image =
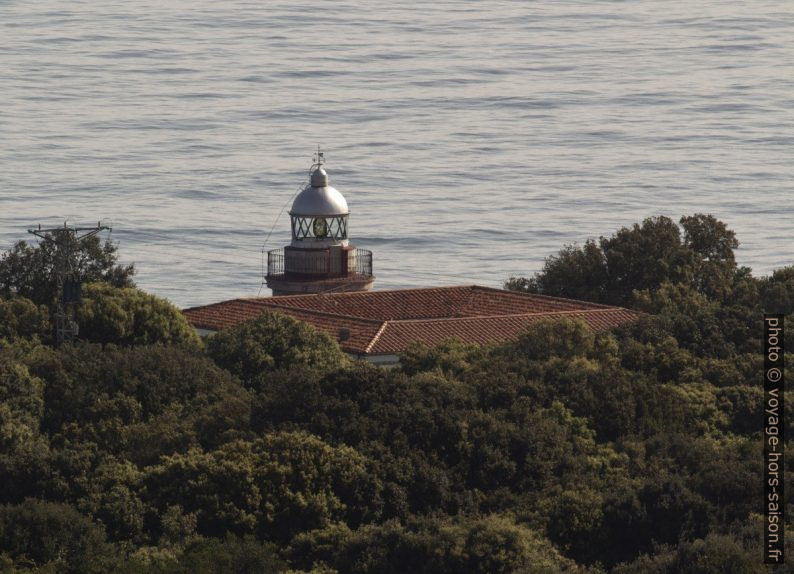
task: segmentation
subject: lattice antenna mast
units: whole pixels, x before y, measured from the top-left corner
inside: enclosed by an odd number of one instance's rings
[[[68,227],[65,222],[63,227],[44,229],[39,225],[37,229],[29,229],[28,232],[55,247],[55,271],[57,283],[58,296],[55,315],[56,333],[56,342],[59,346],[67,343],[72,344],[79,331],[74,312],[75,304],[80,300],[80,279],[74,266],[74,253],[80,242],[103,231],[112,229],[100,223],[93,227]]]

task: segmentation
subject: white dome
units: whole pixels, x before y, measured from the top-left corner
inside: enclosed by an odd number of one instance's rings
[[[327,175],[324,169],[320,167],[312,174],[312,183],[302,190],[295,199],[290,210],[290,215],[299,216],[332,216],[347,215],[349,211],[346,200],[338,190],[331,186],[327,185]]]

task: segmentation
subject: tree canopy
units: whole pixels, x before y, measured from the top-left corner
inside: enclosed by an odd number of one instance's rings
[[[284,314],[266,312],[255,318],[237,324],[210,337],[207,342],[207,351],[217,364],[241,378],[248,386],[260,385],[262,376],[277,370],[303,365],[332,370],[347,363],[347,358],[339,348],[338,344],[326,334],[318,331],[311,325],[294,319]]]
[[[0,257],[0,295],[5,296],[16,294],[29,299],[38,305],[52,305],[58,297],[56,267],[57,248],[52,242],[44,241],[34,244],[20,240]],[[91,236],[75,244],[69,266],[80,280],[86,282],[105,282],[117,287],[130,287],[134,285],[132,278],[135,272],[134,265],[118,265],[117,245],[108,240],[102,243],[98,236]]]
[[[17,341],[29,340],[34,339],[39,340],[48,338],[51,330],[48,311],[46,307],[37,305],[30,300],[20,296],[6,298],[0,297],[0,346]]]
[[[763,467],[760,427],[764,410],[759,318],[764,311],[782,312],[791,320],[794,307],[794,265],[759,278],[734,263],[734,234],[710,216],[692,216],[678,223],[658,217],[548,259],[546,270],[518,287],[628,304],[646,312],[642,319],[608,332],[595,333],[579,320],[536,321],[511,341],[482,347],[449,340],[433,347],[413,345],[396,368],[387,369],[347,358],[332,339],[285,315],[266,314],[216,334],[201,345],[176,309],[165,301],[131,288],[101,282],[87,284],[78,314],[86,340],[55,348],[48,334],[47,308],[17,293],[0,299],[0,572],[241,573],[573,573],[590,574],[766,572],[759,488]],[[791,474],[794,458],[788,448],[782,463]],[[787,436],[794,436],[794,420],[785,420]],[[784,501],[784,516],[791,516],[792,502]]]
[[[737,270],[733,250],[739,245],[734,233],[712,215],[697,214],[682,217],[677,226],[670,218],[663,216],[647,218],[642,223],[620,229],[610,237],[601,237],[598,241],[588,240],[583,246],[567,245],[555,255],[547,258],[542,271],[531,278],[512,278],[506,282],[505,288],[619,305],[631,305],[634,290],[657,289],[663,282],[682,283],[692,286],[696,291],[710,296],[725,295],[733,282]]]
[[[107,283],[92,283],[84,286],[82,292],[82,300],[77,310],[77,320],[80,326],[82,339],[86,341],[124,345],[143,344],[182,344],[195,345],[200,342],[195,330],[180,311],[170,302],[132,287],[115,287]]]

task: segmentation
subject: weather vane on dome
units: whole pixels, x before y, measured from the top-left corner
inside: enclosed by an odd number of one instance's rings
[[[318,167],[324,164],[325,162],[324,156],[324,152],[321,151],[320,146],[318,143],[317,147],[317,151],[315,154],[314,161],[314,165]]]

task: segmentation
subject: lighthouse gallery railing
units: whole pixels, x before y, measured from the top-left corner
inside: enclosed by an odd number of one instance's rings
[[[326,256],[300,260],[292,260],[288,272],[285,268],[285,257],[283,249],[268,250],[267,277],[283,276],[289,273],[312,275],[329,274],[330,259]],[[358,248],[355,251],[355,269],[348,269],[348,276],[354,275],[363,276],[372,276],[372,251]]]

